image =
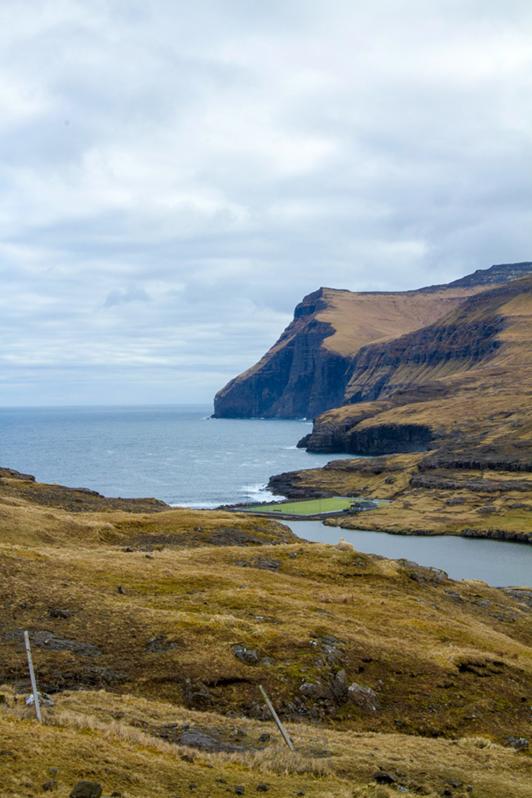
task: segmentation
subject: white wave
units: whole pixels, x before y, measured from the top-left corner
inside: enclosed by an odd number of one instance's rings
[[[293,446],[288,446],[282,447],[284,451],[285,450],[297,450],[297,445],[291,445]]]
[[[220,506],[223,502],[181,502],[179,503],[170,503],[169,507],[170,506],[174,508],[203,509],[215,509]]]
[[[269,491],[264,483],[256,483],[254,484],[242,486],[241,490],[246,498],[259,502],[272,502],[281,501],[282,497],[275,495]]]

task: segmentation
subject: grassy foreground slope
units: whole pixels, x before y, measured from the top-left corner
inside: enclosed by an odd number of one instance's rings
[[[135,513],[102,503],[97,510],[64,510],[65,497],[58,497],[59,506],[38,504],[17,494],[16,476],[10,473],[0,480],[0,683],[1,795],[40,796],[48,780],[57,782],[54,794],[66,798],[75,780],[89,778],[124,797],[253,794],[264,789],[273,796],[394,796],[406,790],[419,795],[488,798],[527,796],[527,755],[513,748],[528,734],[528,693],[531,681],[529,593],[517,590],[507,592],[474,582],[455,583],[438,571],[361,554],[344,544],[334,547],[302,543],[277,521],[230,513],[175,510]],[[29,719],[23,700],[29,686],[21,636],[29,629],[40,687],[55,699],[42,728]],[[281,747],[258,692],[258,684],[264,684],[293,735],[298,753],[289,756]]]

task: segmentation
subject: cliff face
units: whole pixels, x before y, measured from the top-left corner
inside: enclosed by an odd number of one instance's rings
[[[311,416],[335,406],[341,402],[348,377],[346,373],[349,359],[322,346],[326,338],[333,335],[335,331],[330,322],[320,320],[319,314],[328,308],[331,294],[337,293],[327,289],[320,289],[306,297],[296,308],[293,321],[286,329],[278,341],[256,365],[228,383],[215,397],[215,417],[284,417],[289,418]]]
[[[313,452],[343,451],[355,454],[374,455],[433,449],[426,461],[427,467],[450,465],[455,468],[502,468],[508,470],[525,470],[531,467],[532,412],[530,405],[532,382],[531,334],[532,328],[532,276],[470,297],[458,308],[433,325],[391,341],[365,347],[359,352],[345,395],[350,403],[326,413],[316,419],[313,431],[302,443]]]
[[[386,396],[392,372],[396,383],[401,379],[400,366],[407,369],[403,374],[405,386],[412,382],[407,370],[427,365],[434,366],[437,357],[442,368],[451,356],[473,361],[483,356],[495,343],[496,328],[480,332],[474,328],[452,330],[448,323],[440,332],[441,340],[437,353],[430,353],[424,341],[423,329],[457,309],[471,295],[482,292],[532,270],[532,263],[490,267],[446,286],[435,286],[417,291],[380,293],[361,293],[323,288],[307,296],[296,308],[293,320],[276,343],[257,364],[229,382],[215,397],[215,417],[277,417],[282,418],[315,417],[325,411],[343,404]],[[403,343],[402,336],[416,331],[417,335]]]

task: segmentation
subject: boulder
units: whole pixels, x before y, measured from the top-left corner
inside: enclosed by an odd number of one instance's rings
[[[80,781],[75,785],[70,794],[70,798],[101,798],[103,790],[99,783],[88,781]]]
[[[374,690],[356,683],[352,683],[348,688],[347,692],[349,700],[365,711],[370,712],[375,712],[381,707],[377,696]]]
[[[251,665],[255,665],[259,663],[259,657],[258,652],[254,649],[249,648],[241,644],[236,644],[232,646],[232,649],[234,656],[246,664]]]

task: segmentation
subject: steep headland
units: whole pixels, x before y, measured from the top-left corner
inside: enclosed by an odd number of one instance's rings
[[[362,554],[345,544],[328,546],[304,543],[274,520],[215,511],[116,507],[113,500],[75,509],[80,491],[45,486],[6,470],[0,481],[0,680],[1,794],[11,798],[34,798],[49,793],[66,798],[77,780],[98,782],[106,794],[139,798],[193,794],[218,798],[228,794],[346,798],[391,798],[399,792],[453,798],[527,797],[527,692],[531,684],[529,590],[499,590],[477,582],[454,582],[440,571]],[[21,633],[29,630],[40,689],[47,694],[44,726],[38,726],[24,700],[30,690]],[[264,684],[295,741],[295,754],[285,751],[257,690]]]
[[[368,292],[358,293],[324,287],[306,297],[296,308],[293,320],[276,343],[257,364],[229,382],[215,397],[215,417],[314,417],[327,410],[353,400],[352,380],[367,366],[367,346],[388,342],[431,325],[457,308],[471,295],[485,291],[532,272],[532,263],[493,266],[446,285],[405,292]]]

